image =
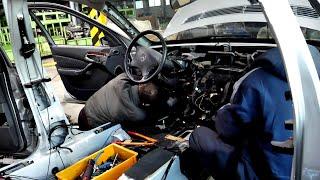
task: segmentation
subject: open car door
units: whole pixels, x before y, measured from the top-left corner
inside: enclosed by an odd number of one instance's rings
[[[50,47],[54,59],[56,63],[57,70],[68,93],[78,100],[86,100],[94,93],[119,73],[123,71],[123,63],[125,51],[125,46],[118,34],[109,29],[105,26],[90,18],[86,15],[62,5],[50,3],[29,3],[29,13],[37,25],[36,30],[40,30],[42,35],[44,35]],[[54,18],[60,18],[59,25],[51,26],[53,25],[44,20],[47,17],[40,12],[51,12],[51,18],[53,9],[55,14],[56,13]],[[96,29],[96,35],[91,34],[91,29]],[[101,42],[101,38],[104,34],[103,42]],[[74,18],[77,25],[74,25],[74,20]],[[39,34],[37,39],[40,39]]]
[[[0,154],[11,154],[22,151],[26,148],[27,144],[26,138],[22,126],[20,118],[13,94],[13,90],[11,86],[11,82],[8,69],[13,67],[9,67],[8,58],[2,48],[0,48],[0,138]]]

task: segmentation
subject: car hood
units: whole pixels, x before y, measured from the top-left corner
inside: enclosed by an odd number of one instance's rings
[[[241,22],[266,22],[265,17],[259,4],[252,4],[247,0],[203,0],[198,0],[181,8],[177,10],[177,11],[164,32],[163,36],[166,37],[183,31],[201,27],[209,25],[222,23]],[[296,16],[300,26],[309,28],[310,29],[320,30],[320,20],[319,16],[315,10],[311,7],[310,3],[306,0],[289,0],[294,13]]]

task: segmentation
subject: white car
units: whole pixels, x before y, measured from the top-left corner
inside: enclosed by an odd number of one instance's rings
[[[294,148],[295,148],[292,179],[320,179],[320,162],[318,156],[320,130],[320,82],[306,42],[320,48],[320,6],[318,0],[293,0],[289,2],[285,0],[234,0],[224,1],[220,0],[174,1],[170,2],[176,11],[162,35],[154,31],[139,32],[111,3],[104,0],[73,0],[97,10],[108,17],[112,24],[102,24],[79,12],[59,4],[41,2],[28,4],[26,0],[2,0],[5,14],[9,26],[15,65],[11,64],[1,48],[0,75],[1,118],[5,120],[0,128],[1,176],[16,179],[51,179],[58,172],[116,140],[124,140],[130,138],[120,125],[109,123],[88,131],[80,131],[68,120],[42,65],[39,52],[35,46],[35,40],[32,25],[34,21],[48,42],[59,74],[68,93],[76,99],[85,101],[102,86],[119,73],[124,72],[136,83],[142,83],[151,80],[160,79],[168,85],[168,103],[175,106],[175,100],[180,100],[177,110],[170,111],[157,125],[165,132],[186,138],[189,133],[200,124],[207,121],[221,107],[228,102],[232,92],[232,84],[248,71],[251,63],[262,52],[273,47],[280,47],[290,85],[293,101],[295,122],[294,135]],[[53,34],[58,32],[53,31],[36,16],[37,11],[61,11],[79,19],[104,33],[104,38],[96,37],[102,46],[85,45],[59,44]],[[158,148],[141,153],[140,159],[136,165],[123,174],[120,178],[145,179],[187,179],[181,171],[176,153],[163,149],[160,144]],[[141,73],[134,74],[128,63],[128,58],[135,43],[146,46],[158,61],[157,67],[152,71],[144,72],[150,64],[145,63],[141,68]],[[220,72],[213,72],[215,83],[210,82],[210,89],[215,88],[207,99],[202,100],[206,90],[201,83],[206,73],[213,64]],[[172,80],[185,81],[182,87],[171,87]],[[157,36],[160,41],[156,42],[149,38],[150,34]],[[152,165],[146,160],[161,156]],[[141,77],[136,80],[136,75]]]

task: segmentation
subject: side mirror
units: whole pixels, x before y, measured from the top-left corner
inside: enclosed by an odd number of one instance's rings
[[[173,10],[174,9],[175,10],[180,8],[192,2],[192,0],[170,0],[170,4]]]

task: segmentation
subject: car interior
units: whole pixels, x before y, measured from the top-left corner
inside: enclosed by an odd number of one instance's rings
[[[276,46],[273,39],[251,40],[245,43],[252,43],[252,46],[243,45],[241,40],[236,39],[231,43],[226,39],[222,38],[213,40],[220,41],[213,45],[201,44],[206,38],[198,38],[196,44],[190,44],[186,41],[166,41],[157,32],[147,31],[134,38],[131,42],[113,31],[86,16],[60,5],[53,5],[49,3],[29,4],[29,13],[40,33],[35,32],[35,36],[44,36],[50,47],[57,71],[68,94],[76,100],[85,101],[113,78],[122,73],[126,73],[136,84],[151,81],[160,87],[160,93],[161,101],[157,107],[151,107],[147,105],[143,107],[152,115],[150,119],[151,123],[139,128],[135,126],[123,127],[127,130],[134,130],[159,140],[159,144],[153,147],[139,148],[133,149],[139,152],[139,158],[144,158],[138,166],[130,170],[129,174],[134,174],[144,168],[150,159],[159,158],[156,152],[158,147],[174,150],[178,147],[165,136],[169,134],[181,138],[186,138],[197,127],[203,125],[212,127],[212,118],[220,108],[229,102],[233,92],[233,87],[236,82],[257,66],[254,60],[261,54]],[[0,151],[3,157],[13,157],[18,160],[30,155],[37,146],[37,133],[32,117],[30,108],[17,74],[14,69],[14,64],[10,63],[9,59],[1,48],[0,53],[0,125]],[[52,10],[58,10],[68,13],[93,26],[99,27],[105,35],[101,40],[102,46],[87,45],[83,46],[75,46],[57,43],[35,13],[45,8]],[[157,168],[164,162],[168,161],[172,155],[168,152],[162,152],[158,164],[154,164],[145,170],[145,174],[141,173],[141,178],[147,176],[147,172]],[[140,44],[138,39],[151,34],[157,37],[158,41],[152,43],[152,47]],[[308,43],[319,47],[319,41],[308,40]],[[185,32],[178,37],[191,36],[197,36],[189,32]],[[141,59],[141,54],[146,54],[147,61]],[[5,166],[11,163],[1,162],[0,166]],[[73,121],[73,128],[77,127],[77,123]],[[185,149],[186,145],[177,148]],[[258,32],[253,37],[259,37]],[[261,23],[260,28],[265,26]]]

